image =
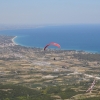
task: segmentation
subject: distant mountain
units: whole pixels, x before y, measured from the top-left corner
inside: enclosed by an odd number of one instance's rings
[[[8,25],[0,24],[0,30],[7,30],[20,29],[29,29],[33,28],[42,27],[42,25]]]

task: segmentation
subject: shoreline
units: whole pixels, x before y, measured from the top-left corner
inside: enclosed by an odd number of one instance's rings
[[[18,37],[16,35],[13,39],[12,37],[12,41],[14,45],[19,45],[13,40]]]
[[[61,49],[61,50],[74,51],[79,52],[83,52],[93,54],[97,54],[95,53],[100,54],[99,52],[93,51],[80,50],[76,50],[75,48],[75,50],[67,49]],[[14,38],[12,38],[12,42],[14,45],[18,45],[26,47],[31,47],[29,46],[21,45],[16,43],[16,42],[13,40],[19,36],[14,36]],[[34,47],[36,48],[40,48],[41,49],[43,47]],[[34,48],[33,46],[32,48]],[[52,49],[51,48],[51,50],[52,50]]]

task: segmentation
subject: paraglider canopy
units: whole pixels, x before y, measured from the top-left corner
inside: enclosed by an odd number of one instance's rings
[[[45,51],[47,47],[51,45],[58,46],[56,47],[60,48],[60,45],[58,43],[52,42],[48,44],[44,47],[44,49]]]

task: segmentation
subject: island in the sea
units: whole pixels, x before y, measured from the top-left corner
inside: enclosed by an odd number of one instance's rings
[[[70,50],[64,50],[48,49],[44,51],[43,48],[35,48],[21,46],[15,43],[14,40],[15,37],[13,36],[1,35],[0,38],[0,89],[0,98],[5,98],[0,100],[13,100],[12,97],[13,93],[15,93],[19,92],[19,94],[15,96],[14,100],[99,100],[100,98],[100,54],[95,53],[90,53],[82,51]],[[94,87],[91,91],[92,92],[86,92],[87,90],[91,85],[94,79],[96,80]],[[29,92],[25,92],[24,90],[25,89]],[[25,99],[19,99],[17,98],[22,98],[21,97]],[[24,88],[20,87],[24,85]]]

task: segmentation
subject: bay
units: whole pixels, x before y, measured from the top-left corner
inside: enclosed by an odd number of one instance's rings
[[[63,25],[59,26],[47,26],[41,27],[30,29],[24,29],[8,30],[1,30],[0,33],[1,35],[5,35],[16,36],[18,37],[14,39],[15,42],[20,45],[30,47],[37,47],[42,48],[47,44],[51,42],[55,42],[60,44],[61,45],[61,49],[70,50],[80,50],[90,52],[96,53],[100,53],[100,25]],[[51,46],[48,48],[54,48],[54,49],[57,47]]]

